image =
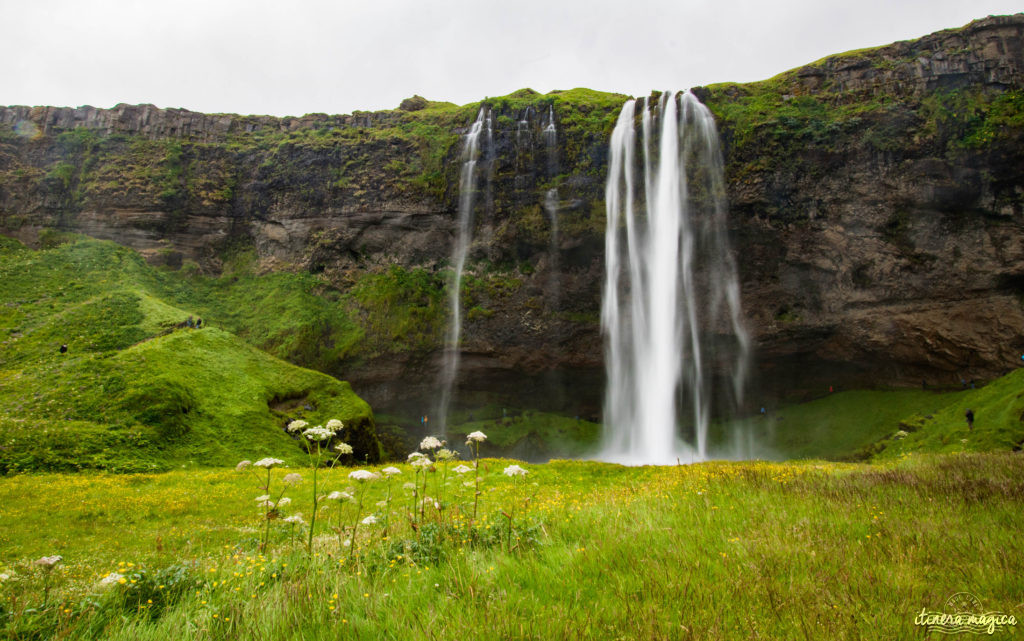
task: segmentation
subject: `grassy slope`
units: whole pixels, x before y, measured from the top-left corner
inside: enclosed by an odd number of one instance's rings
[[[136,253],[106,242],[80,241],[41,251],[31,251],[8,239],[0,239],[0,328],[3,350],[0,354],[0,438],[4,448],[0,463],[5,470],[98,468],[122,470],[154,469],[180,463],[225,464],[244,456],[297,453],[297,446],[279,429],[288,416],[297,416],[308,402],[314,409],[305,413],[312,422],[337,417],[360,429],[371,422],[370,408],[346,384],[314,371],[299,369],[251,347],[233,335],[213,326],[200,330],[172,329],[196,309],[169,304],[160,296],[168,287],[169,277],[148,267]],[[283,413],[274,413],[271,403],[293,400]],[[68,343],[69,352],[61,356],[56,347]]]
[[[562,639],[919,638],[913,617],[923,609],[940,610],[951,594],[968,590],[990,610],[1023,616],[1024,554],[1018,528],[1024,457],[1016,453],[920,456],[884,465],[812,463],[710,463],[679,467],[631,468],[595,463],[558,461],[533,467],[517,491],[501,471],[506,461],[485,461],[479,545],[468,545],[464,524],[439,544],[428,527],[417,537],[400,518],[409,494],[397,489],[391,538],[382,541],[379,527],[366,528],[354,561],[339,553],[335,536],[324,529],[311,559],[282,524],[274,524],[272,551],[262,558],[254,547],[259,518],[251,498],[260,491],[248,476],[227,470],[178,471],[157,475],[23,475],[0,479],[0,499],[7,517],[0,531],[0,571],[13,577],[0,584],[0,628],[11,638],[197,639],[482,638]],[[537,523],[537,529],[518,529],[524,549],[510,552],[489,543],[494,531],[502,532],[513,496],[517,496],[516,524]],[[452,522],[463,523],[472,493],[453,477],[446,492]],[[29,560],[54,553],[65,555],[64,566],[48,577]],[[290,510],[309,513],[309,479],[293,491]],[[101,577],[116,570],[135,582],[105,590],[96,586]],[[386,493],[382,483],[372,484],[363,504],[370,507]],[[327,478],[326,490],[345,488],[348,481],[337,471]],[[197,502],[194,488],[207,488]],[[413,471],[402,464],[404,481]]]

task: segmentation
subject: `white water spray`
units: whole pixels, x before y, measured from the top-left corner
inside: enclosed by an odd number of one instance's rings
[[[493,148],[490,112],[482,106],[477,117],[465,138],[459,184],[459,202],[458,206],[459,226],[453,257],[454,274],[449,285],[449,304],[450,320],[445,342],[444,362],[442,367],[441,390],[437,416],[441,435],[446,433],[448,414],[453,396],[460,358],[461,314],[461,282],[469,247],[472,241],[474,196],[476,191],[476,168],[481,154],[479,140],[481,133],[486,131],[485,142]]]
[[[637,164],[635,124],[637,101],[629,100],[624,106],[612,135],[607,187],[606,276],[601,324],[606,337],[607,386],[605,403],[603,459],[633,464],[689,462],[709,458],[711,414],[719,418],[743,405],[749,358],[749,338],[742,324],[738,281],[726,234],[725,187],[721,154],[712,114],[690,93],[663,93],[656,109],[642,100],[640,160]],[[638,191],[636,171],[642,167],[642,187]],[[729,385],[713,385],[713,380],[729,380]],[[731,448],[727,455],[743,454]]]

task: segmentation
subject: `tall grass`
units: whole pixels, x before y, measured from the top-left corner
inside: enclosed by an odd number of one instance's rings
[[[512,552],[502,545],[513,481],[499,474],[506,462],[485,459],[481,515],[475,528],[469,528],[472,493],[452,485],[448,527],[429,517],[412,530],[399,507],[388,531],[361,526],[355,555],[341,554],[334,533],[318,532],[311,556],[303,543],[289,544],[287,529],[278,528],[269,552],[258,554],[257,521],[244,479],[229,471],[127,476],[21,476],[0,480],[0,502],[13,510],[0,535],[1,572],[15,575],[1,586],[2,628],[9,638],[211,639],[470,638],[589,639],[818,639],[918,638],[913,618],[923,608],[940,609],[953,592],[976,594],[986,608],[1024,617],[1024,547],[1018,533],[1024,491],[1024,456],[1007,453],[907,457],[885,465],[820,463],[712,463],[666,468],[629,468],[597,463],[559,461],[532,467],[520,489]],[[63,553],[68,564],[54,573],[49,607],[41,608],[42,578],[27,562],[41,554]],[[134,581],[99,589],[98,580],[113,570]],[[364,505],[384,497],[385,485],[370,483]],[[168,585],[178,586],[172,598],[161,595]],[[347,484],[337,475],[325,487]],[[294,510],[308,510],[297,495]]]

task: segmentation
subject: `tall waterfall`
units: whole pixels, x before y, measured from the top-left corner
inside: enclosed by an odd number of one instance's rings
[[[482,106],[477,117],[465,138],[459,184],[458,222],[459,227],[452,258],[454,273],[448,289],[450,320],[445,342],[444,362],[442,369],[440,400],[436,417],[441,435],[446,433],[448,414],[454,393],[455,382],[460,361],[461,311],[461,282],[469,247],[472,242],[474,197],[476,190],[476,168],[481,155],[479,141],[481,134],[485,133],[485,144],[493,150],[493,138],[490,111]]]
[[[606,338],[607,387],[605,401],[603,459],[636,464],[705,460],[710,456],[709,427],[743,405],[749,358],[749,337],[742,324],[738,281],[726,234],[726,207],[722,157],[712,115],[692,93],[663,93],[655,107],[649,99],[625,102],[612,135],[607,187],[606,277],[602,310],[602,328]],[[737,444],[717,443],[715,453],[735,457]],[[638,142],[635,123],[639,106],[641,136]],[[735,429],[728,438],[737,440]]]

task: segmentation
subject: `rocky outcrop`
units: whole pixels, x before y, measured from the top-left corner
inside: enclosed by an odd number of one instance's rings
[[[757,345],[763,392],[800,395],[840,385],[958,385],[961,380],[990,378],[1020,363],[1024,322],[1024,96],[1024,15],[989,18],[910,42],[833,56],[761,83],[712,86],[693,90],[717,114],[726,152],[733,241],[741,274],[744,309]],[[309,115],[299,118],[199,114],[150,106],[0,108],[0,227],[30,242],[43,227],[59,227],[125,243],[172,267],[190,260],[215,273],[226,251],[251,246],[267,269],[309,270],[343,291],[361,277],[394,264],[443,271],[455,238],[460,135],[471,124],[480,105],[447,106],[415,97],[394,111],[346,116]],[[599,314],[603,268],[603,193],[608,138],[623,97],[578,90],[541,95],[526,91],[487,101],[494,119],[493,140],[484,150],[470,272],[477,280],[465,326],[462,366],[464,398],[518,397],[522,404],[594,416],[600,407],[603,378]],[[354,355],[332,367],[376,407],[406,401],[418,407],[434,392],[442,336],[429,348]],[[543,133],[550,112],[557,126],[557,148],[549,149]],[[549,210],[553,202],[560,229],[555,237]]]

